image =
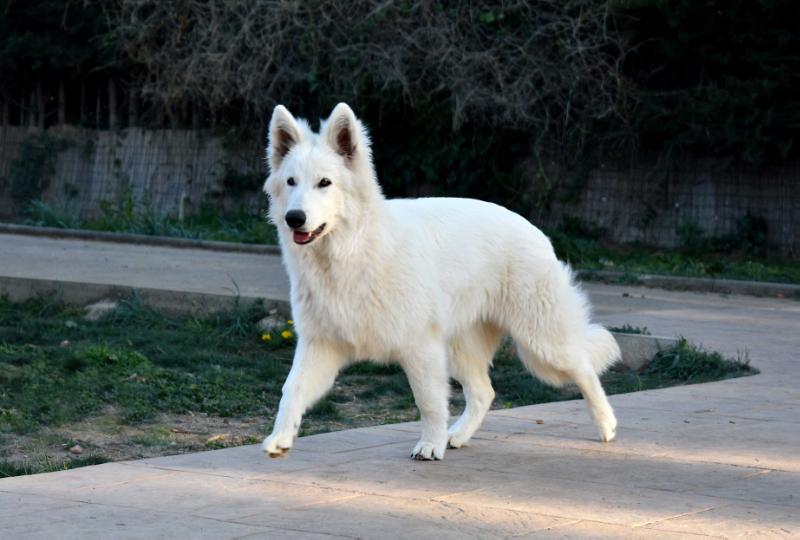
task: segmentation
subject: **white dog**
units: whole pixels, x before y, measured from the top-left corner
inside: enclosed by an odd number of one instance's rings
[[[299,339],[272,433],[261,445],[271,458],[283,455],[292,447],[304,412],[329,391],[338,372],[354,360],[398,361],[407,375],[421,418],[421,438],[410,455],[418,460],[443,459],[447,447],[458,448],[470,441],[495,398],[488,372],[494,354],[504,335],[513,337],[523,363],[541,379],[556,386],[573,381],[580,388],[603,441],[613,440],[617,422],[597,376],[621,356],[615,340],[606,329],[590,322],[587,300],[573,282],[569,267],[558,261],[547,237],[524,218],[497,205],[470,199],[443,198],[385,200],[376,178],[367,131],[346,103],[337,105],[317,133],[279,104],[270,122],[268,157],[271,172],[264,187],[270,198],[270,217],[278,229],[284,262],[290,278],[292,311]],[[449,376],[462,384],[467,405],[461,417],[448,429]]]

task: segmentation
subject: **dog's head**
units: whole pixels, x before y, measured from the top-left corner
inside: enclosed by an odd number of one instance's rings
[[[316,242],[335,229],[340,222],[347,220],[352,209],[353,193],[360,188],[359,183],[370,182],[377,187],[374,177],[368,136],[365,129],[347,104],[341,103],[335,107],[327,121],[322,122],[319,134],[314,133],[305,120],[297,119],[282,105],[275,107],[270,123],[267,153],[270,170],[264,189],[270,199],[270,219],[277,226],[285,245],[304,246]]]

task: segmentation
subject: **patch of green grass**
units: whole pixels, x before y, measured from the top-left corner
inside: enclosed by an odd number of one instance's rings
[[[149,211],[136,211],[131,203],[125,202],[115,206],[103,204],[101,217],[89,220],[82,219],[69,212],[58,212],[42,201],[34,201],[27,207],[25,223],[30,225],[61,228],[68,228],[112,232],[119,232],[148,235],[257,244],[277,244],[277,234],[274,226],[267,222],[266,217],[262,214],[253,214],[243,211],[235,213],[223,213],[207,208],[198,213],[181,220],[167,216],[161,216]]]
[[[82,310],[51,296],[16,303],[0,298],[0,447],[13,447],[14,438],[42,439],[53,429],[91,419],[95,429],[108,433],[125,425],[146,426],[127,440],[129,444],[150,447],[168,446],[174,435],[156,422],[159,413],[272,419],[293,357],[293,338],[265,342],[255,323],[267,314],[263,305],[257,303],[245,308],[234,302],[229,310],[205,316],[170,316],[142,305],[135,296],[121,303],[117,309],[97,321],[85,321]],[[412,394],[403,370],[395,365],[364,363],[349,367],[340,374],[335,391],[308,412],[305,433],[395,421],[412,420],[418,416]],[[660,352],[650,364],[638,372],[619,365],[602,377],[608,394],[713,380],[756,373],[745,360],[729,360],[681,341],[675,348]],[[491,375],[499,405],[518,406],[580,397],[576,387],[553,388],[538,381],[523,368],[508,342],[497,353]],[[5,475],[73,467],[81,460],[15,464],[5,452]],[[241,443],[239,438],[212,443],[225,446]],[[456,391],[455,405],[464,406]],[[253,429],[263,429],[257,422]]]
[[[582,270],[607,270],[621,273],[620,284],[638,284],[640,274],[656,274],[695,277],[737,279],[773,282],[800,283],[800,261],[765,256],[766,248],[765,240],[754,242],[752,231],[746,227],[733,236],[721,238],[708,238],[694,228],[683,225],[678,231],[682,243],[680,247],[669,249],[635,243],[621,245],[602,242],[603,232],[596,227],[580,226],[568,220],[562,226],[545,230],[551,240],[559,258]]]
[[[625,325],[608,327],[607,329],[612,332],[628,334],[647,335],[651,334],[647,327],[638,327],[626,324]]]
[[[366,362],[360,362],[347,367],[343,372],[343,374],[350,375],[385,375],[400,374],[404,372],[398,364],[385,364],[368,361]]]
[[[684,339],[680,339],[676,345],[658,352],[650,362],[637,371],[620,364],[615,365],[602,378],[607,394],[613,394],[707,382],[757,374],[759,371],[751,366],[746,354],[736,358],[725,358],[720,353],[707,351],[700,347],[689,343]]]
[[[644,376],[657,377],[661,380],[670,381],[678,381],[688,383],[700,383],[758,373],[750,364],[747,353],[735,359],[727,359],[717,352],[706,351],[699,347],[689,344],[685,339],[681,339],[674,347],[658,352],[650,363],[645,366],[642,372]]]
[[[168,444],[172,441],[172,434],[169,430],[162,426],[150,426],[143,431],[142,433],[131,436],[129,439],[132,443],[143,446],[158,446]]]
[[[642,247],[623,246],[606,248],[604,257],[595,260],[583,258],[576,266],[582,268],[619,271],[630,275],[655,274],[695,277],[737,279],[771,282],[800,283],[800,261],[773,259],[759,259],[740,254],[727,255],[716,253],[689,255],[662,249]]]
[[[21,462],[0,461],[0,478],[43,473],[53,472],[106,463],[111,460],[98,456],[91,456],[78,458],[62,460],[53,460],[46,458]]]
[[[394,398],[391,403],[391,408],[395,410],[404,410],[416,408],[416,404],[412,393],[409,392],[408,394],[402,395]],[[413,418],[418,420],[418,414]]]
[[[290,365],[292,343],[288,340],[277,345],[263,343],[255,324],[266,312],[258,303],[244,311],[238,307],[203,318],[172,318],[139,304],[135,297],[99,321],[86,321],[72,307],[47,299],[36,299],[18,304],[0,299],[0,432],[28,433],[43,425],[57,425],[82,419],[97,413],[106,405],[113,405],[124,422],[136,423],[152,418],[157,412],[214,414],[222,416],[261,414],[277,405],[281,385]]]
[[[308,418],[318,420],[335,420],[340,418],[341,416],[335,403],[331,400],[327,398],[323,398],[313,407],[306,413]]]
[[[395,373],[389,373],[367,377],[363,376],[349,376],[352,383],[358,387],[353,392],[358,399],[367,400],[389,397],[411,395],[411,390],[406,377],[402,371]]]

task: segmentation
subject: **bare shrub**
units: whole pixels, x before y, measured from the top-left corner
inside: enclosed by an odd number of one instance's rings
[[[607,2],[595,0],[562,0],[449,2],[382,0],[279,0],[254,2],[249,0],[183,0],[171,2],[132,0],[103,0],[122,51],[143,68],[143,91],[152,101],[170,107],[189,102],[211,111],[232,107],[245,109],[247,115],[263,120],[276,102],[307,104],[311,101],[326,107],[338,99],[361,103],[397,98],[412,106],[443,102],[450,107],[454,127],[469,122],[523,130],[580,145],[594,122],[621,116],[630,94],[617,69],[624,52],[615,33],[608,31]]]

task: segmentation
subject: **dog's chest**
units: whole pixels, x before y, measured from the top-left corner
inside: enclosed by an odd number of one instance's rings
[[[312,284],[303,284],[301,281],[293,292],[293,306],[297,316],[302,322],[302,330],[309,335],[347,344],[354,352],[356,359],[387,360],[392,354],[402,331],[395,322],[396,314],[391,303],[387,303],[381,292],[373,290],[370,283],[347,279],[333,283],[322,281]]]

